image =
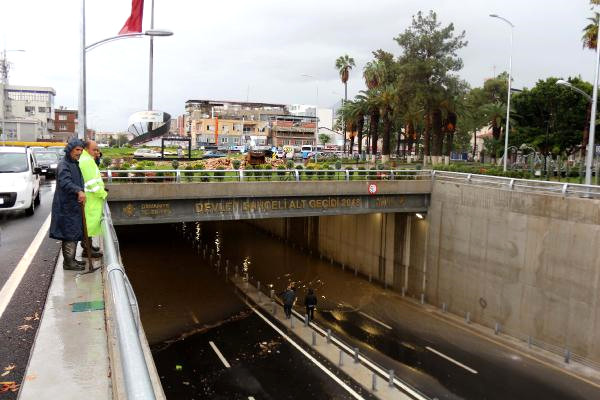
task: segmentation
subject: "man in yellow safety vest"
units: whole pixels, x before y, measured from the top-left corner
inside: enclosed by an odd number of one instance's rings
[[[87,229],[87,233],[90,238],[100,235],[102,231],[101,222],[105,200],[107,195],[100,172],[95,160],[99,152],[99,150],[96,142],[92,140],[87,140],[83,151],[79,160],[79,165],[84,181],[84,189],[86,197],[85,213]],[[92,245],[92,252],[91,256],[95,258],[103,256],[98,247]],[[84,245],[84,250],[83,257],[87,257],[87,251]]]

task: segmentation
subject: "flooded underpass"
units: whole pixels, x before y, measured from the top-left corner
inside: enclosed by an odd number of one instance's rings
[[[224,274],[246,276],[254,286],[260,281],[266,293],[270,288],[280,294],[290,282],[296,282],[298,302],[295,309],[303,314],[303,299],[309,287],[314,289],[318,297],[316,321],[381,366],[384,370],[393,369],[398,376],[430,397],[441,399],[482,399],[531,398],[532,393],[543,394],[548,398],[575,399],[580,398],[528,371],[516,374],[464,349],[470,347],[481,351],[480,343],[464,344],[464,333],[422,316],[422,311],[401,299],[399,293],[388,290],[342,266],[320,258],[318,253],[278,238],[246,222],[229,221],[119,227],[117,231],[120,241],[123,261],[139,302],[142,320],[166,395],[172,399],[293,399],[300,398],[323,399],[343,399],[352,397],[295,350],[279,335],[257,317],[234,291]],[[434,348],[443,350],[469,365],[467,370],[437,355]],[[496,361],[506,355],[491,353],[487,355]],[[372,398],[370,394],[359,387],[364,398]],[[344,374],[340,378],[356,387]]]

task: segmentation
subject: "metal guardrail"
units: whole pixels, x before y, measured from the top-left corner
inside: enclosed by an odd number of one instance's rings
[[[431,170],[357,170],[348,169],[330,170],[291,169],[221,170],[107,170],[101,171],[108,183],[163,182],[179,183],[194,182],[238,182],[261,181],[267,182],[286,181],[349,181],[394,180],[431,180]]]
[[[435,170],[430,172],[432,179],[477,185],[507,189],[515,191],[551,194],[590,198],[600,198],[600,186],[534,180],[503,177],[455,172],[439,171]]]
[[[110,211],[105,203],[103,223],[104,260],[106,267],[106,273],[109,284],[108,289],[110,295],[107,300],[111,302],[114,312],[115,324],[126,393],[128,400],[138,399],[143,400],[151,400],[156,398],[140,339],[140,333],[139,328],[141,324],[139,318],[139,311],[136,298],[123,268],[120,255],[118,241],[112,222]]]

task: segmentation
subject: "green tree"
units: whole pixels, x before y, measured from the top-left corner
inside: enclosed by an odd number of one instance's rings
[[[350,70],[355,66],[355,62],[353,58],[346,54],[337,58],[335,66],[339,73],[341,81],[344,85],[344,103],[346,103],[348,99],[347,96],[347,84],[349,77]],[[344,128],[343,132],[344,136],[344,152],[346,145],[346,123],[343,128]]]
[[[417,102],[419,106],[411,108],[423,108],[425,117],[424,149],[427,157],[430,150],[429,139],[432,139],[431,155],[440,156],[442,152],[444,116],[440,104],[447,100],[449,96],[454,96],[447,89],[452,86],[459,87],[456,83],[460,79],[452,73],[462,70],[463,62],[456,52],[467,45],[464,31],[455,36],[453,23],[443,27],[437,19],[437,14],[431,11],[426,15],[419,11],[413,18],[411,26],[394,39],[402,49],[402,54],[398,60],[401,85],[404,91],[409,93],[412,101]]]
[[[329,135],[321,133],[318,137],[319,138],[319,142],[324,146],[328,144],[331,140],[331,138]]]

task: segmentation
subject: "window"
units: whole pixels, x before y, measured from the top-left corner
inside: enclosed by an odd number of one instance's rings
[[[48,113],[49,111],[49,107],[38,107],[38,112],[43,113]]]
[[[211,131],[211,125],[206,125],[206,131]]]
[[[32,113],[36,112],[35,111],[35,107],[33,106],[25,106],[25,112]]]
[[[58,116],[58,120],[61,121],[66,121],[67,119],[67,115],[63,114],[59,114]]]
[[[233,143],[237,145],[239,143],[239,139],[238,137],[234,137],[233,139]]]
[[[66,131],[67,129],[66,125],[64,124],[60,124],[59,126],[59,130],[62,131]]]
[[[228,143],[228,138],[226,137],[222,137],[221,139],[221,143],[225,144]]]

